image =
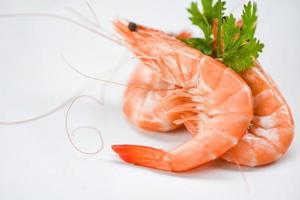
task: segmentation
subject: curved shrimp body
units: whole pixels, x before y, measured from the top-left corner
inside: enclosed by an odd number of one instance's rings
[[[178,114],[176,113],[169,112],[173,105],[169,103],[164,103],[164,98],[172,93],[172,91],[167,89],[173,88],[170,84],[162,79],[158,76],[152,71],[141,63],[136,67],[136,68],[132,75],[128,84],[130,86],[126,90],[124,96],[123,110],[126,116],[132,123],[141,128],[156,131],[169,131],[177,128],[179,125],[174,124],[173,121],[178,118]],[[158,88],[162,90],[156,90],[153,88]]]
[[[271,78],[265,73],[261,67],[257,63],[257,66],[241,74],[241,76],[247,83],[251,89],[254,100],[254,116],[246,133],[238,144],[221,157],[228,161],[248,166],[256,166],[268,164],[281,158],[287,150],[293,138],[294,132],[294,122],[288,105]]]
[[[178,102],[174,99],[174,101],[164,101],[166,96],[171,96],[174,91],[172,89],[174,86],[161,78],[159,75],[149,68],[144,65],[143,63],[139,63],[134,71],[131,76],[128,85],[131,86],[127,88],[124,94],[123,110],[127,118],[134,124],[138,127],[154,131],[170,131],[175,129],[181,126],[172,122],[179,118],[178,112],[171,112],[171,109],[176,106],[177,106]],[[184,31],[177,35],[176,34],[176,38],[187,38],[191,37],[191,33]]]
[[[248,128],[245,134],[238,144],[227,152],[221,158],[230,162],[236,163],[247,166],[258,166],[268,164],[281,158],[289,147],[294,135],[294,121],[287,103],[279,91],[276,85],[269,75],[267,75],[258,63],[257,63],[256,67],[239,75],[246,81],[252,92],[254,100],[254,115]],[[198,122],[191,120],[187,120],[183,123],[192,135],[196,135]],[[149,69],[142,65],[139,65],[133,76],[142,76],[144,71]],[[158,75],[152,73],[152,77],[156,75],[157,79],[153,79],[153,85],[158,85],[160,80]],[[157,126],[152,126],[152,130],[158,130]]]
[[[162,79],[175,88],[172,92],[168,92],[163,98],[164,103],[172,102],[174,106],[170,106],[166,111],[173,114],[178,119],[172,119],[174,124],[179,125],[186,123],[197,124],[196,132],[191,140],[169,151],[149,147],[134,145],[113,145],[112,148],[124,161],[138,165],[159,169],[171,171],[184,171],[199,166],[217,158],[237,144],[239,140],[244,134],[253,115],[251,91],[245,82],[235,73],[231,69],[227,68],[221,63],[209,57],[204,55],[200,52],[187,46],[175,38],[159,31],[140,26],[134,31],[130,31],[124,23],[117,21],[115,24],[117,30],[123,37],[127,43],[129,48],[139,57],[141,61]]]

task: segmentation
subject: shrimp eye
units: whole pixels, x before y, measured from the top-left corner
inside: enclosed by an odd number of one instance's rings
[[[133,32],[136,32],[137,30],[137,24],[133,22],[129,22],[128,27],[129,30]]]

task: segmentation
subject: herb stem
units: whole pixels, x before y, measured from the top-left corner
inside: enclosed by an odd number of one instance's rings
[[[216,57],[218,58],[220,57],[221,45],[221,28],[222,20],[221,22],[222,18],[221,20],[222,10],[222,5],[221,0],[218,0],[218,21],[217,36],[217,53]]]

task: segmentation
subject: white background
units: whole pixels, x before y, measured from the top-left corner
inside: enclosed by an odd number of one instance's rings
[[[83,99],[76,104],[71,111],[70,124],[71,128],[82,125],[93,125],[101,129],[104,142],[103,151],[96,156],[85,156],[75,151],[67,139],[64,127],[64,120],[66,113],[66,107],[46,118],[22,125],[0,126],[0,200],[21,199],[184,199],[285,199],[295,200],[300,199],[300,183],[299,130],[297,126],[294,140],[287,154],[278,162],[266,167],[241,169],[249,185],[248,189],[237,167],[222,161],[217,161],[189,172],[179,174],[169,173],[128,165],[120,161],[110,148],[112,144],[129,143],[154,146],[169,149],[191,138],[184,129],[173,133],[151,133],[135,128],[128,123],[122,113],[121,107],[123,87],[109,85],[105,88],[101,83],[90,81],[77,74],[65,65],[60,56],[62,52],[70,62],[86,74],[108,78],[113,74],[113,80],[125,83],[136,62],[127,50],[108,41],[94,34],[68,23],[49,18],[29,17],[17,18],[0,18],[0,121],[20,120],[44,113],[56,107],[75,95],[79,91],[89,85],[87,91],[81,94],[92,94],[104,100],[104,106],[99,106],[91,100]],[[299,51],[300,38],[299,19],[300,2],[295,0],[282,1],[276,0],[258,1],[259,17],[257,35],[266,46],[260,60],[265,69],[271,74],[289,103],[293,112],[296,126],[299,120],[300,103],[299,90],[300,80]],[[112,20],[117,18],[130,20],[167,31],[176,32],[185,28],[200,33],[190,25],[185,8],[189,5],[189,1],[147,1],[143,0],[106,1],[90,1],[99,17],[102,28],[112,33]],[[55,13],[81,20],[64,10],[67,6],[76,9],[91,18],[91,15],[84,1],[62,0],[0,0],[0,14],[27,12],[40,12]],[[95,132],[84,130],[76,134],[75,140],[82,149],[94,150],[100,142]],[[238,14],[242,7],[234,7],[240,2],[236,0],[228,3],[228,7]],[[115,67],[118,62],[123,66]]]

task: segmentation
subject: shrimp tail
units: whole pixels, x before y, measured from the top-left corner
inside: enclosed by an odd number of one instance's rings
[[[168,171],[172,171],[171,168],[170,163],[167,158],[168,158],[168,154],[167,152],[163,150],[145,146],[135,145],[129,145],[126,144],[122,145],[112,145],[112,149],[120,156],[120,158],[126,162],[146,167],[164,170]]]

